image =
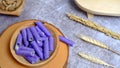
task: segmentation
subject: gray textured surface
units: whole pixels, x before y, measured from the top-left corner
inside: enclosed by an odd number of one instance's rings
[[[75,41],[77,43],[73,46],[75,47],[70,47],[70,52],[68,64],[67,68],[110,68],[104,66],[95,64],[88,61],[84,59],[79,57],[77,54],[79,51],[92,55],[101,59],[117,67],[118,68],[120,68],[120,56],[117,55],[111,52],[101,48],[95,46],[87,43],[83,41],[76,38],[74,34],[83,34],[91,37],[101,41],[108,45],[110,47],[120,52],[120,41],[118,40],[112,39],[112,38],[107,36],[102,33],[91,29],[73,21],[69,20],[65,15],[66,12],[69,12],[80,16],[84,18],[86,18],[86,13],[82,11],[74,4],[73,0],[38,0],[26,0],[26,3],[23,11],[21,16],[20,17],[16,17],[10,16],[0,15],[0,32],[2,33],[3,30],[10,25],[15,23],[16,22],[29,19],[41,19],[49,22],[59,28],[65,35],[68,38]],[[101,25],[106,27],[110,29],[119,33],[120,33],[120,28],[119,30],[120,24],[120,17],[113,17],[99,16],[95,16],[92,20],[100,24]]]

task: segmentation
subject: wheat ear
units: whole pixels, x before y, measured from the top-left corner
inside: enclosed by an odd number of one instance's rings
[[[68,18],[70,18],[70,19],[82,24],[91,28],[95,30],[97,30],[104,33],[105,34],[114,38],[120,40],[120,34],[118,33],[116,33],[102,26],[101,26],[98,24],[89,20],[86,20],[77,16],[73,15],[69,13],[67,13]]]
[[[76,36],[83,40],[90,43],[102,48],[106,49],[118,55],[120,55],[120,53],[119,53],[116,51],[108,47],[108,46],[101,42],[90,37],[83,35],[78,35]]]
[[[104,65],[109,67],[116,68],[114,66],[107,63],[99,59],[89,55],[85,54],[81,52],[79,52],[78,55],[83,58],[94,63]]]

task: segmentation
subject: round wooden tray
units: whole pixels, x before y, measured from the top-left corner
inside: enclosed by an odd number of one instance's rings
[[[80,8],[88,13],[100,15],[104,15],[113,16],[120,16],[120,0],[75,0],[75,4],[76,3],[79,8],[80,6]]]
[[[17,61],[15,59],[12,55],[10,51],[10,44],[11,38],[13,34],[16,30],[17,28],[21,26],[26,25],[29,23],[37,22],[35,21],[37,20],[25,20],[27,21],[23,21],[12,25],[3,32],[0,38],[0,45],[1,43],[0,48],[0,59],[1,57],[0,63],[0,67],[3,68],[9,68],[7,67],[13,68],[17,68],[15,67],[20,68],[29,68],[27,67],[29,66],[23,65]],[[35,67],[30,67],[33,68],[66,68],[68,57],[69,51],[68,46],[64,43],[60,41],[58,41],[58,46],[59,48],[56,55],[55,55],[53,59],[46,63],[42,65]],[[59,30],[59,29],[56,28],[52,25],[44,22],[44,26],[45,24],[46,26],[54,29],[58,35],[56,36],[63,35]]]
[[[13,34],[10,41],[10,50],[13,56],[16,60],[22,64],[30,67],[34,67],[43,65],[51,61],[56,55],[59,49],[59,45],[57,44],[59,44],[59,40],[58,35],[56,31],[56,29],[55,31],[53,27],[52,27],[47,26],[51,24],[45,23],[44,23],[47,28],[52,34],[54,38],[54,47],[55,49],[53,53],[52,51],[50,58],[44,61],[41,61],[35,64],[32,64],[25,60],[22,56],[16,55],[14,48],[14,47],[16,40],[17,37],[21,30],[28,27],[33,26],[34,26],[34,22],[30,22],[32,23],[28,23],[25,25],[23,25],[17,28]]]

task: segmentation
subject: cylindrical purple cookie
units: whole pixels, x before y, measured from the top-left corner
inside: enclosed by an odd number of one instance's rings
[[[22,45],[22,37],[21,32],[20,35],[19,33],[16,41],[16,45]]]
[[[38,44],[34,41],[32,41],[31,44],[34,49],[39,57],[40,57],[41,60],[43,60],[43,54],[41,50],[39,48]]]
[[[21,32],[23,40],[23,44],[26,46],[30,45],[29,44],[29,42],[27,40],[27,34],[26,29],[22,29]]]
[[[27,30],[27,33],[28,41],[32,42],[30,41],[34,41],[34,40],[33,36],[29,28],[25,29]]]
[[[43,51],[42,47],[39,47],[40,51],[43,52]]]
[[[41,38],[38,33],[35,27],[33,25],[32,27],[31,25],[30,30],[32,33],[32,34],[39,46],[42,46],[42,43]]]
[[[36,29],[41,37],[45,37],[45,35],[43,31],[41,31],[41,30],[38,26],[34,26],[36,27]]]
[[[52,51],[54,50],[54,39],[51,35],[48,39],[49,41],[49,50]]]
[[[24,56],[34,56],[35,54],[35,52],[24,50],[17,50],[16,53],[17,55]]]
[[[37,63],[39,62],[39,58],[36,54],[35,56],[25,56],[24,58],[29,62],[32,64]]]
[[[44,41],[43,49],[44,59],[48,59],[50,55],[49,51],[49,47],[48,38],[46,37]]]
[[[46,35],[47,36],[51,36],[51,34],[45,26],[39,21],[37,21],[36,24]]]
[[[33,48],[22,46],[21,47],[20,45],[19,50],[24,50],[29,51],[35,53],[35,50]]]
[[[75,45],[74,44],[74,42],[62,36],[59,36],[60,41],[61,41],[71,46]]]
[[[40,41],[36,41],[39,46],[41,47],[43,45],[42,40]]]
[[[15,48],[14,46],[15,50],[18,50],[19,46],[23,45],[22,44],[22,37],[21,33],[19,34],[18,35],[15,46]]]

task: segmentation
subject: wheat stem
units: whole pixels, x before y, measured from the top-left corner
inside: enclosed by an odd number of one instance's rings
[[[118,33],[116,33],[102,26],[101,26],[98,24],[94,22],[87,20],[84,19],[77,16],[73,15],[69,13],[67,13],[68,18],[70,18],[70,19],[78,22],[82,24],[91,28],[95,30],[97,30],[104,33],[105,34],[112,37],[116,39],[119,39],[120,41],[120,34]]]
[[[104,65],[109,67],[116,68],[114,66],[107,63],[99,59],[89,55],[85,54],[81,52],[79,52],[78,55],[83,58],[94,63]]]
[[[102,48],[106,49],[118,55],[120,55],[120,53],[119,53],[114,50],[110,48],[105,44],[99,41],[87,36],[83,35],[78,35],[76,36],[80,38],[80,39],[90,43]]]

